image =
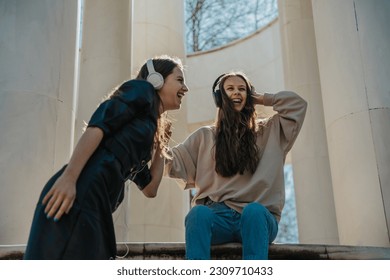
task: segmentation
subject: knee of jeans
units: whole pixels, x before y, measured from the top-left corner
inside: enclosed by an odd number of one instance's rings
[[[197,205],[190,210],[185,219],[185,224],[187,227],[188,223],[197,223],[195,224],[204,223],[209,223],[211,222],[213,213],[212,212],[207,206],[201,205]]]
[[[256,202],[252,202],[254,203],[249,203],[248,205],[244,207],[242,214],[242,219],[243,219],[250,218],[248,219],[257,218],[255,219],[264,218],[264,220],[267,214],[268,210],[268,209],[262,205]]]

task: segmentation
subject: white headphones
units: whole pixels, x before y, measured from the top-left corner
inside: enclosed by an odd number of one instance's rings
[[[155,89],[159,89],[163,86],[164,82],[164,78],[163,77],[160,73],[156,72],[154,68],[152,59],[148,59],[146,64],[147,64],[148,73],[149,73],[147,77],[147,81],[151,83]]]

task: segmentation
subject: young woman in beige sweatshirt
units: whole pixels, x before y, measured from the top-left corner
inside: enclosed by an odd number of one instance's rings
[[[184,180],[184,189],[195,188],[196,192],[192,202],[193,206],[185,219],[186,233],[186,259],[210,259],[210,245],[231,242],[241,242],[243,249],[243,259],[267,259],[269,244],[275,239],[285,199],[284,178],[283,168],[286,155],[291,148],[299,132],[304,120],[307,104],[303,99],[293,92],[284,91],[273,94],[261,94],[256,92],[247,78],[243,73],[226,73],[217,78],[213,86],[213,94],[218,110],[217,118],[214,125],[199,128],[182,143],[172,148],[172,158],[166,162],[167,173],[170,177]],[[257,119],[255,105],[272,106],[277,113],[268,119]]]

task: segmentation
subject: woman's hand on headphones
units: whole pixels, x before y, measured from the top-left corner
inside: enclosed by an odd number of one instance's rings
[[[261,105],[265,104],[263,103],[264,93],[260,93],[256,92],[255,88],[253,86],[252,88],[252,95],[253,101],[255,105]]]

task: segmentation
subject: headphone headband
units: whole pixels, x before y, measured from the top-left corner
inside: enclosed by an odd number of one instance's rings
[[[216,106],[219,108],[222,106],[222,94],[220,89],[215,90],[216,87],[219,86],[220,83],[222,78],[227,74],[225,73],[224,73],[217,78],[213,84],[212,91],[213,98]]]
[[[221,75],[215,80],[215,82],[213,84],[212,91],[214,92],[216,87],[220,82],[222,77],[226,75],[226,73],[225,73]]]

